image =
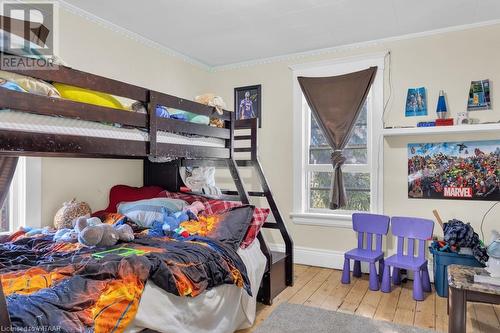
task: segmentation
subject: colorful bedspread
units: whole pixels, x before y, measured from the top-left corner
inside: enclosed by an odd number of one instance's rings
[[[15,241],[0,244],[0,276],[12,323],[15,328],[31,329],[60,332],[122,332],[134,318],[145,284],[149,279],[167,292],[180,296],[195,296],[207,289],[224,284],[236,284],[251,293],[245,266],[233,247],[217,240],[200,237],[193,237],[188,241],[180,241],[165,237],[161,238],[138,237],[131,243],[123,243],[107,249],[95,249],[83,247],[78,243],[55,243],[50,235],[27,238],[19,238]]]

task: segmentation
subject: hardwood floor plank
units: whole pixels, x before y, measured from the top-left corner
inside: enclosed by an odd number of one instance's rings
[[[375,320],[393,321],[396,311],[398,302],[401,292],[402,288],[397,286],[394,287],[390,293],[382,293],[381,299],[378,307],[374,317]]]
[[[341,283],[340,279],[342,274],[339,270],[333,270],[332,274],[328,278],[307,300],[304,305],[315,307],[319,307],[323,304],[330,293]]]
[[[469,332],[477,333],[481,333],[481,330],[479,326],[479,322],[477,320],[474,304],[468,301],[467,306],[467,310],[466,327],[466,331]]]
[[[321,308],[332,311],[336,311],[341,305],[343,301],[357,280],[357,278],[352,278],[350,284],[337,284],[335,288],[331,291],[320,306]]]
[[[393,322],[404,325],[408,325],[413,326],[415,318],[416,304],[417,303],[413,298],[413,290],[412,283],[410,282],[408,283],[404,283],[401,288],[401,293],[398,302]]]
[[[360,279],[355,282],[355,284],[346,296],[344,300],[338,310],[338,311],[348,313],[354,314],[359,306],[366,293],[368,289],[369,284],[368,280]]]
[[[447,302],[447,298],[444,298],[436,295],[435,298],[435,318],[436,328],[435,326],[436,331],[445,333],[448,332],[448,325]]]
[[[492,332],[499,333],[500,331],[500,324],[498,318],[492,305],[487,304],[476,303],[474,306],[478,323],[482,332],[494,333]]]
[[[435,329],[435,301],[436,295],[434,290],[430,293],[425,293],[425,299],[422,301],[418,301],[416,307],[415,315],[414,326],[424,328],[431,329]]]
[[[331,269],[323,268],[299,291],[295,295],[289,299],[288,303],[299,304],[304,304],[311,295],[319,289],[321,285],[325,282],[332,273]]]
[[[365,316],[363,317],[373,318],[381,299],[382,295],[381,291],[373,291],[368,289],[365,294],[360,304],[355,313],[356,315]]]

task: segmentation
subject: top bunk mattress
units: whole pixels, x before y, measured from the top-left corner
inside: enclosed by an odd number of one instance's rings
[[[37,133],[57,134],[127,140],[140,141],[149,141],[149,136],[147,132],[136,129],[108,125],[96,122],[67,118],[47,116],[16,111],[7,109],[0,111],[0,130],[12,130]],[[211,137],[184,135],[162,131],[158,131],[157,136],[157,142],[160,143],[201,146],[221,148],[225,148],[225,140]]]

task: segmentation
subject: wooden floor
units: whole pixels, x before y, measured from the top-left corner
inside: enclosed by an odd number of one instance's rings
[[[414,301],[412,297],[412,281],[393,288],[391,294],[368,290],[368,275],[364,275],[360,278],[352,278],[351,284],[345,285],[340,283],[341,271],[337,270],[300,265],[295,265],[295,278],[293,287],[288,288],[276,297],[272,306],[266,306],[258,303],[256,321],[253,327],[249,329],[238,331],[238,333],[251,332],[263,322],[279,304],[286,302],[300,304],[335,311],[339,311],[376,319],[431,329],[441,332],[448,332],[447,299],[437,296],[435,292],[426,294],[426,299],[421,302]],[[493,333],[500,332],[500,307],[482,304],[476,304],[468,303],[467,332]]]

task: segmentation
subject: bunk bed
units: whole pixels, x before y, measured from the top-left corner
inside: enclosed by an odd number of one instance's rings
[[[211,107],[163,93],[63,66],[53,70],[40,70],[20,69],[11,72],[50,82],[56,82],[122,97],[141,102],[147,107],[147,113],[136,113],[63,99],[43,96],[0,88],[0,109],[8,109],[0,120],[0,155],[17,156],[142,159],[144,164],[144,186],[159,186],[171,192],[178,192],[184,185],[179,174],[179,168],[187,166],[212,166],[229,168],[237,190],[224,192],[225,198],[241,201],[244,205],[250,203],[250,196],[266,198],[275,220],[266,222],[262,227],[278,230],[283,238],[286,250],[282,253],[271,251],[261,234],[257,235],[261,250],[267,261],[257,297],[258,301],[271,305],[273,298],[288,286],[293,285],[293,244],[272,194],[257,156],[257,124],[255,120],[236,121],[233,112],[223,111],[221,115]],[[218,118],[224,122],[223,128],[158,117],[155,110],[157,105],[178,109],[201,115]],[[243,167],[255,168],[262,186],[262,192],[247,192],[239,171]],[[4,328],[10,324],[3,290],[0,294],[0,323]],[[235,147],[235,141],[250,143],[247,147]],[[238,153],[249,153],[251,158],[237,159]],[[239,130],[247,131],[251,134],[237,135]]]

